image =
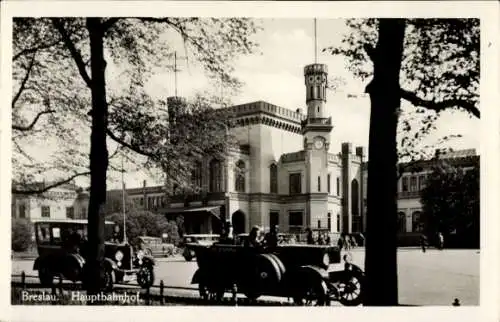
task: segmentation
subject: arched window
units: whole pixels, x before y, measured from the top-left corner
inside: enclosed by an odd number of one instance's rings
[[[240,160],[236,163],[235,174],[235,191],[240,192],[244,192],[245,190],[245,163],[241,160]]]
[[[276,164],[271,164],[270,169],[270,193],[278,193],[278,169]]]
[[[209,186],[210,192],[221,192],[222,190],[222,174],[221,161],[217,160],[218,159],[214,159],[210,162],[209,167]]]
[[[352,198],[351,203],[351,212],[353,216],[358,216],[359,214],[359,185],[357,180],[355,179],[352,180],[351,189],[351,194]]]
[[[191,175],[191,183],[194,190],[201,189],[202,181],[202,164],[200,161],[196,161],[193,169]]]
[[[420,232],[423,230],[422,219],[422,213],[419,211],[415,211],[412,215],[412,231],[415,232]]]
[[[318,192],[321,192],[321,178],[322,177],[318,176],[317,181],[318,186],[317,189],[318,187]]]
[[[401,233],[405,233],[406,231],[406,214],[403,212],[399,212],[398,215],[398,232]]]

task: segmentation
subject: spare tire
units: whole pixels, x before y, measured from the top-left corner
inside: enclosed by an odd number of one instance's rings
[[[250,299],[256,299],[261,295],[276,288],[282,279],[282,274],[279,265],[270,254],[259,254],[250,259],[243,275],[241,284],[243,293]]]

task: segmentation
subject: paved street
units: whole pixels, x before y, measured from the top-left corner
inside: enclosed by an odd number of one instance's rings
[[[479,261],[480,256],[477,250],[448,250],[440,251],[432,249],[424,253],[417,249],[400,249],[398,253],[399,285],[399,295],[400,303],[406,305],[451,305],[454,298],[459,298],[462,305],[479,305],[479,272],[480,268]],[[190,285],[191,278],[197,268],[196,261],[187,262],[181,257],[164,259],[160,257],[157,262],[156,273],[156,284],[163,280],[165,285],[183,287],[193,287],[197,285]],[[33,260],[12,260],[12,274],[18,274],[24,270],[27,275],[34,275],[38,273],[32,270]],[[362,267],[364,266],[364,251],[360,249],[352,252],[354,262]]]

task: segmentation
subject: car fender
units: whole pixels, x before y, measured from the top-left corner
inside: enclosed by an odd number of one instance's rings
[[[347,269],[349,267],[351,271],[353,271],[359,273],[363,276],[365,275],[364,271],[358,266],[354,264],[348,263],[347,262],[345,268]],[[347,266],[348,264],[349,266]]]
[[[104,258],[104,267],[107,269],[116,270],[118,267],[116,263],[112,260],[109,258]]]
[[[318,266],[310,265],[304,265],[306,266],[301,266],[296,272],[297,275],[296,278],[302,278],[307,279],[311,278],[326,279],[328,278],[328,272],[324,269]]]
[[[33,270],[38,270],[41,264],[42,260],[40,257],[37,257],[34,262],[33,266]]]
[[[191,281],[191,284],[199,284],[201,280],[205,277],[204,271],[200,270],[202,269],[197,269],[194,274]]]
[[[149,256],[144,256],[142,259],[143,263],[142,266],[146,266],[150,267],[155,266],[155,261],[153,257]]]

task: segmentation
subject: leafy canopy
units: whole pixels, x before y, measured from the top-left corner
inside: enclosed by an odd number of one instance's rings
[[[479,19],[406,19],[404,51],[400,75],[400,97],[412,106],[400,111],[400,119],[398,131],[400,138],[398,145],[400,160],[411,161],[433,153],[433,145],[441,145],[462,135],[455,134],[441,138],[431,145],[422,145],[422,139],[429,136],[436,129],[435,122],[443,111],[450,109],[459,109],[464,110],[474,117],[480,118],[479,101],[480,54],[480,26]],[[333,55],[341,55],[345,57],[347,67],[355,76],[365,82],[373,76],[373,54],[378,38],[378,19],[348,19],[346,23],[349,30],[344,37],[340,46],[330,47],[323,49]]]
[[[232,63],[236,57],[254,52],[258,48],[251,36],[260,28],[254,20],[241,18],[103,18],[101,27],[104,37],[106,68],[106,100],[108,104],[108,145],[115,149],[110,155],[110,170],[119,171],[121,167],[117,156],[124,155],[137,169],[166,168],[178,168],[174,181],[183,181],[191,165],[189,160],[199,158],[203,152],[217,156],[226,151],[228,139],[224,134],[230,116],[220,113],[207,113],[218,106],[228,103],[227,99],[217,98],[202,92],[187,102],[187,108],[180,113],[175,128],[169,120],[164,96],[156,97],[146,90],[153,74],[172,70],[172,59],[174,52],[179,50],[175,40],[179,38],[190,61],[200,65],[213,82],[222,82],[228,96],[240,89],[241,83],[234,77]],[[47,177],[55,177],[56,184],[70,181],[76,177],[89,175],[88,158],[91,117],[88,113],[91,105],[90,52],[89,35],[84,18],[15,18],[14,22],[13,57],[14,94],[12,104],[14,154],[13,158],[14,180],[20,183],[31,183]],[[170,136],[179,138],[175,147],[163,139]],[[29,189],[13,189],[13,192],[36,192]]]

